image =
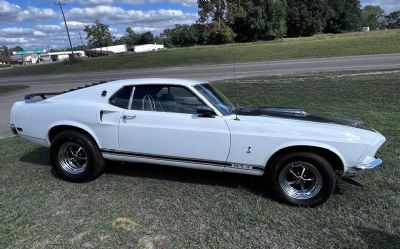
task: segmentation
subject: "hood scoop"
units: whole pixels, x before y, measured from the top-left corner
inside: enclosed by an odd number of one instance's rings
[[[298,108],[277,107],[268,107],[264,108],[259,108],[255,109],[249,108],[242,108],[237,111],[237,114],[242,115],[260,116],[264,115],[271,116],[292,117],[305,117],[309,115],[309,114],[302,109]]]
[[[262,114],[267,115],[274,115],[291,116],[296,116],[303,117],[308,115],[309,114],[302,109],[298,108],[282,108],[274,107],[270,107],[268,108],[261,108],[257,110]]]
[[[298,108],[291,108],[269,107],[264,108],[255,108],[257,109],[249,108],[241,108],[236,111],[235,114],[247,116],[264,116],[293,119],[307,121],[322,123],[327,123],[348,126],[359,128],[367,130],[373,130],[369,128],[367,124],[360,120],[344,117],[339,117],[328,115],[314,114],[308,113],[302,109]]]

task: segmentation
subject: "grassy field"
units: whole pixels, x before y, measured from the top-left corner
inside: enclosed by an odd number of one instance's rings
[[[27,86],[19,85],[0,85],[0,95],[3,94],[4,94],[20,90],[28,88]]]
[[[232,98],[237,98],[241,104],[268,106],[296,106],[311,111],[353,116],[367,121],[389,139],[380,154],[386,163],[382,167],[361,177],[366,187],[361,188],[340,182],[332,198],[321,207],[312,209],[297,208],[279,203],[264,191],[265,185],[262,178],[170,168],[158,166],[108,163],[105,174],[93,182],[81,184],[68,183],[56,178],[49,165],[48,149],[26,143],[17,138],[0,140],[0,248],[398,248],[400,239],[400,130],[399,126],[400,120],[400,71],[366,74],[318,74],[299,76],[244,79],[233,82],[228,81],[215,83],[217,87]]]
[[[357,55],[361,55],[385,53],[395,53],[400,52],[400,30],[387,31],[364,33],[354,33],[334,35],[319,35],[312,37],[304,38],[288,39],[266,42],[237,44],[235,50],[235,55],[236,61],[241,62],[314,57],[323,57]],[[90,59],[73,65],[67,65],[64,63],[60,63],[44,65],[37,65],[21,67],[0,71],[0,77],[26,75],[57,73],[67,73],[93,71],[101,71],[123,69],[143,68],[173,66],[185,66],[199,64],[206,64],[229,63],[233,62],[233,45],[224,45],[222,46],[203,46],[184,48],[169,49],[164,51],[130,55],[124,55]]]

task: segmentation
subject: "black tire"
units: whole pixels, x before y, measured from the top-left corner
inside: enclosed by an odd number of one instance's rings
[[[105,161],[98,148],[95,141],[85,134],[71,130],[66,130],[56,136],[51,143],[50,150],[50,159],[55,170],[60,177],[68,181],[75,182],[82,182],[92,180],[102,173],[105,167]]]
[[[293,152],[279,157],[271,164],[266,176],[273,194],[280,200],[292,205],[307,207],[315,207],[325,202],[332,194],[335,188],[336,182],[335,174],[331,165],[326,159],[316,154],[307,152]]]

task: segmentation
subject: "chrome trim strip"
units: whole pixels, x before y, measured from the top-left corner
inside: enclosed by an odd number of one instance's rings
[[[186,162],[202,164],[208,164],[221,166],[225,166],[227,162],[218,161],[214,161],[202,159],[187,158],[181,157],[175,157],[163,155],[159,155],[142,153],[131,152],[114,150],[105,149],[101,149],[101,152],[106,153],[118,155],[146,158],[160,160],[175,161],[182,162]]]
[[[101,152],[104,154],[129,157],[138,158],[149,159],[153,160],[183,163],[198,164],[208,166],[218,167],[225,168],[228,172],[228,169],[232,170],[251,171],[264,172],[264,168],[257,165],[244,165],[245,167],[239,167],[234,165],[242,165],[240,164],[227,162],[207,160],[203,159],[188,158],[180,157],[176,157],[161,155],[148,154],[123,151],[114,150],[110,149],[101,149]]]

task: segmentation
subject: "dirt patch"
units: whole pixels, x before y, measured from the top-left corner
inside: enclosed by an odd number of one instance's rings
[[[141,237],[138,242],[138,248],[149,249],[153,249],[157,248],[157,244],[158,244],[166,239],[166,236],[162,235],[148,235]]]
[[[113,223],[112,224],[114,228],[119,228],[128,231],[136,231],[136,229],[138,225],[137,223],[133,221],[128,218],[124,217],[117,217]]]

